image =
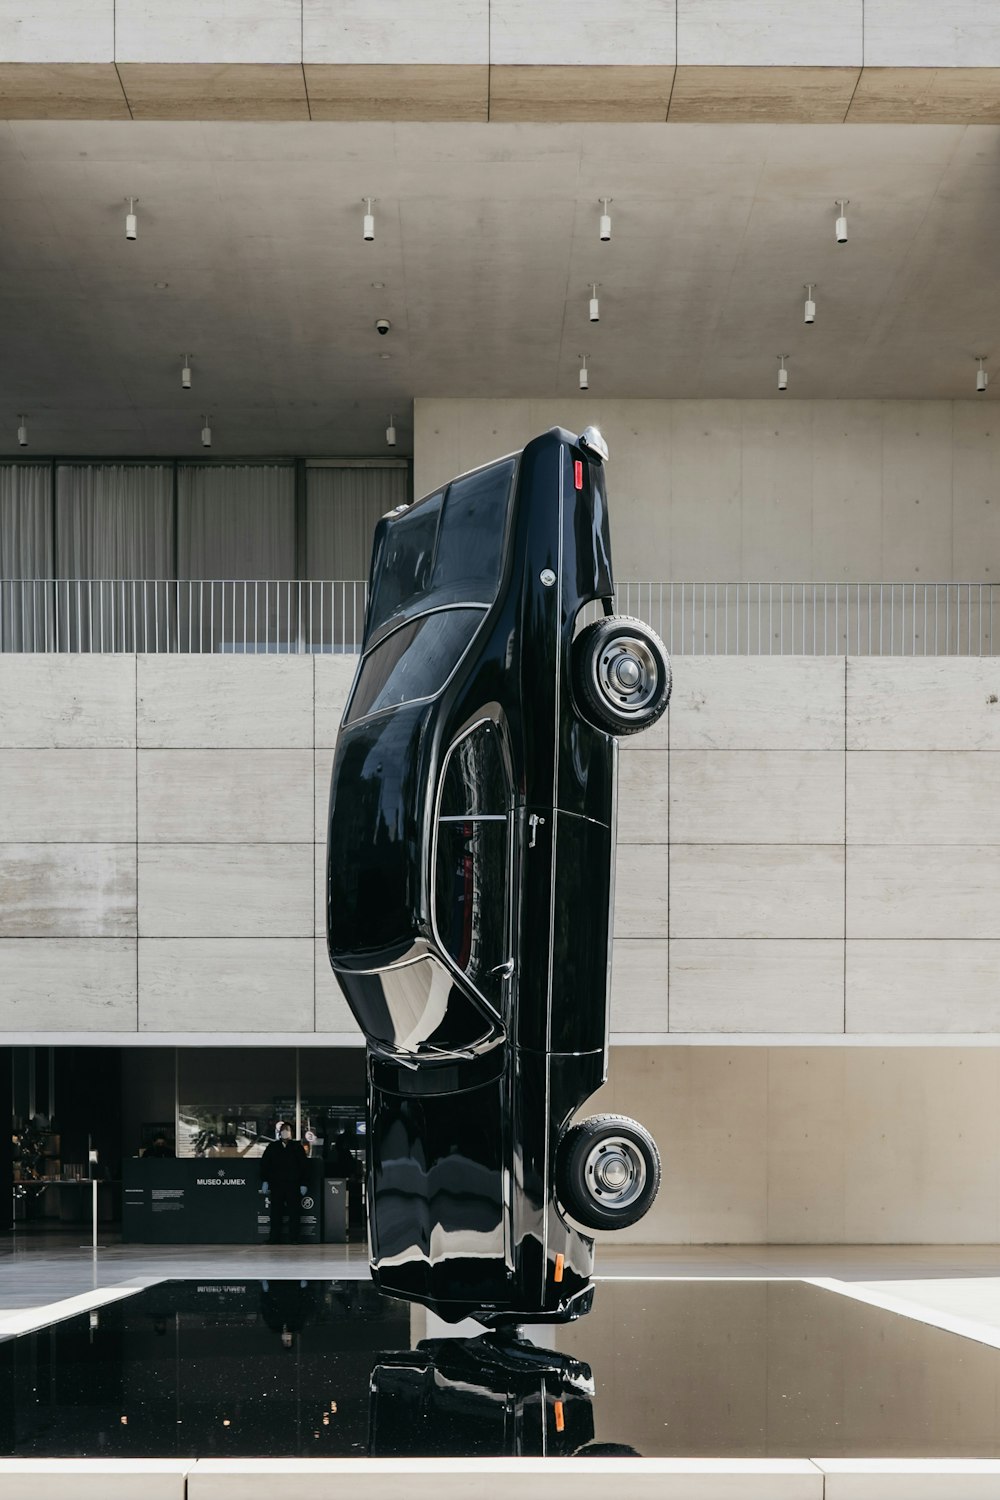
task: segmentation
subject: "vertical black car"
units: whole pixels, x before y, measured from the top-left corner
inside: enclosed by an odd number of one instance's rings
[[[641,1125],[612,1115],[573,1123],[578,1109],[606,1078],[616,809],[617,736],[646,728],[665,711],[670,693],[670,666],[660,639],[640,621],[615,616],[602,437],[590,427],[579,438],[558,427],[502,458],[383,518],[374,537],[369,603],[361,659],[342,723],[331,780],[327,905],[329,959],[368,1045],[368,1216],[373,1277],[384,1291],[425,1303],[450,1322],[470,1315],[486,1325],[575,1319],[592,1300],[593,1229],[630,1226],[646,1212],[658,1189],[660,1166],[654,1142]],[[583,625],[585,607],[604,615]]]

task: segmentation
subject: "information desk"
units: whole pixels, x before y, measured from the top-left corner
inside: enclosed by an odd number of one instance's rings
[[[252,1244],[267,1239],[270,1231],[269,1203],[260,1192],[258,1158],[215,1158],[187,1159],[129,1159],[124,1162],[122,1232],[123,1242],[186,1244]],[[323,1186],[322,1161],[310,1160],[307,1164],[307,1193],[302,1200],[301,1239],[303,1243],[319,1243]],[[287,1225],[282,1232],[282,1240],[287,1239]]]

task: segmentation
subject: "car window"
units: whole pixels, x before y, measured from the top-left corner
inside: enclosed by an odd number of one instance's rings
[[[414,620],[398,628],[365,656],[354,688],[346,722],[351,723],[377,711],[434,695],[444,686],[483,620],[483,612],[479,610],[443,610]]]
[[[431,583],[432,592],[448,591],[451,596],[488,603],[495,598],[499,584],[509,495],[516,462],[512,459],[452,483],[448,489],[443,519],[438,534],[437,551]]]
[[[428,589],[443,498],[443,491],[423,501],[409,512],[386,526],[379,554],[375,558],[373,570],[373,594],[368,627],[370,633]]]
[[[435,914],[439,938],[449,955],[478,991],[499,1010],[502,1004],[503,979],[499,969],[507,959],[505,911],[508,880],[506,819],[472,818],[460,821],[441,821],[438,826],[437,862],[435,877]]]
[[[440,816],[447,817],[490,814],[503,815],[508,811],[509,796],[500,743],[500,734],[494,724],[484,723],[463,737],[450,752],[443,780]]]

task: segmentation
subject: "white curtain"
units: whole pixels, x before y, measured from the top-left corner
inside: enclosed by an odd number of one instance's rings
[[[52,622],[51,588],[36,581],[51,578],[53,569],[51,516],[51,467],[47,464],[0,464],[0,649],[7,651],[45,650],[51,642]]]
[[[166,582],[173,574],[174,501],[172,465],[109,463],[105,464],[59,464],[56,471],[55,569],[57,580],[54,607],[60,649],[105,651],[166,650],[171,639],[174,601]],[[144,587],[135,585],[130,580],[148,580]]]
[[[68,579],[166,579],[173,576],[173,479],[171,466],[132,464],[58,465],[56,473],[56,577]]]
[[[219,650],[294,649],[300,633],[298,586],[288,581],[295,579],[295,471],[291,465],[190,464],[178,469],[178,578],[208,581],[190,588],[179,624],[181,649]],[[272,580],[258,586],[254,580]]]
[[[307,467],[306,579],[359,580],[368,578],[374,529],[381,515],[407,501],[408,477],[405,467]]]

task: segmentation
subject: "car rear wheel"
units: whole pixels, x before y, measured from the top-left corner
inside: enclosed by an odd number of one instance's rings
[[[650,1207],[660,1186],[661,1170],[657,1148],[650,1134],[639,1123],[619,1115],[595,1116],[572,1127],[559,1144],[556,1167],[557,1188],[561,1201],[572,1216],[589,1229],[612,1229],[628,1227],[643,1217]]]
[[[598,728],[617,735],[630,734],[643,730],[660,718],[669,703],[672,679],[668,653],[658,635],[641,620],[625,616],[607,616],[587,626],[575,640],[573,650],[575,685],[581,709]]]

